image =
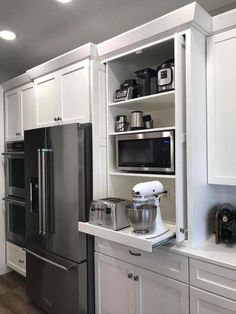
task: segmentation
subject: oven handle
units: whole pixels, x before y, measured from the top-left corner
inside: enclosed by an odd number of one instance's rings
[[[38,191],[39,195],[38,199],[39,215],[39,234],[42,235],[42,198],[41,200],[42,194],[42,181],[41,172],[42,168],[41,163],[41,149],[38,149]]]
[[[21,206],[25,206],[25,202],[13,199],[12,198],[4,197],[3,200],[10,203]]]
[[[50,264],[66,271],[67,271],[75,267],[76,265],[76,264],[71,262],[71,264],[67,267],[60,264],[52,261],[31,251],[31,250],[24,248],[22,249],[31,255],[41,260]]]
[[[4,152],[6,153],[2,153],[2,155],[7,157],[10,156],[23,156],[24,154],[24,152]]]

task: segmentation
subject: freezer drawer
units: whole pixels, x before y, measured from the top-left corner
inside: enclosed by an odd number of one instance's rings
[[[72,262],[65,259],[43,251],[28,249],[26,250],[27,270],[27,295],[31,300],[48,313],[57,314],[63,314],[67,313],[74,314],[87,314],[87,263],[85,262],[78,264]]]

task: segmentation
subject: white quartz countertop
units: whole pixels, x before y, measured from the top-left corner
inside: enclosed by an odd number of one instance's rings
[[[236,270],[236,245],[231,246],[227,246],[223,243],[217,244],[215,242],[215,238],[213,235],[209,240],[193,248],[185,246],[177,246],[170,243],[163,246],[163,249],[171,250],[171,252],[183,255],[197,259],[217,265],[225,267]]]

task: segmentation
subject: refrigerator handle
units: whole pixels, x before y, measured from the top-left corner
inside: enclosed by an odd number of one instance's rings
[[[38,149],[38,191],[39,195],[38,199],[39,215],[39,233],[41,236],[43,232],[42,227],[42,178],[41,173],[42,173],[41,156],[41,149]]]
[[[52,217],[53,213],[52,206],[53,208],[52,199],[52,192],[53,194],[52,187],[52,167],[52,156],[53,150],[51,149],[43,149],[41,150],[42,158],[42,174],[41,181],[42,187],[41,191],[42,203],[42,232],[43,236],[45,236],[52,232],[53,226],[53,221]]]
[[[70,265],[66,266],[60,264],[50,260],[40,255],[35,253],[28,249],[24,248],[23,247],[23,251],[24,251],[37,258],[52,265],[64,270],[67,271],[75,267],[77,264],[71,262]]]

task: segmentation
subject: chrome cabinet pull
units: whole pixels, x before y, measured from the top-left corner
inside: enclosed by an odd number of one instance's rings
[[[128,273],[128,278],[131,279],[132,279],[133,275],[132,273]]]
[[[134,256],[141,256],[141,253],[135,253],[130,250],[129,249],[129,253]]]
[[[19,263],[24,263],[24,260],[19,259]]]

